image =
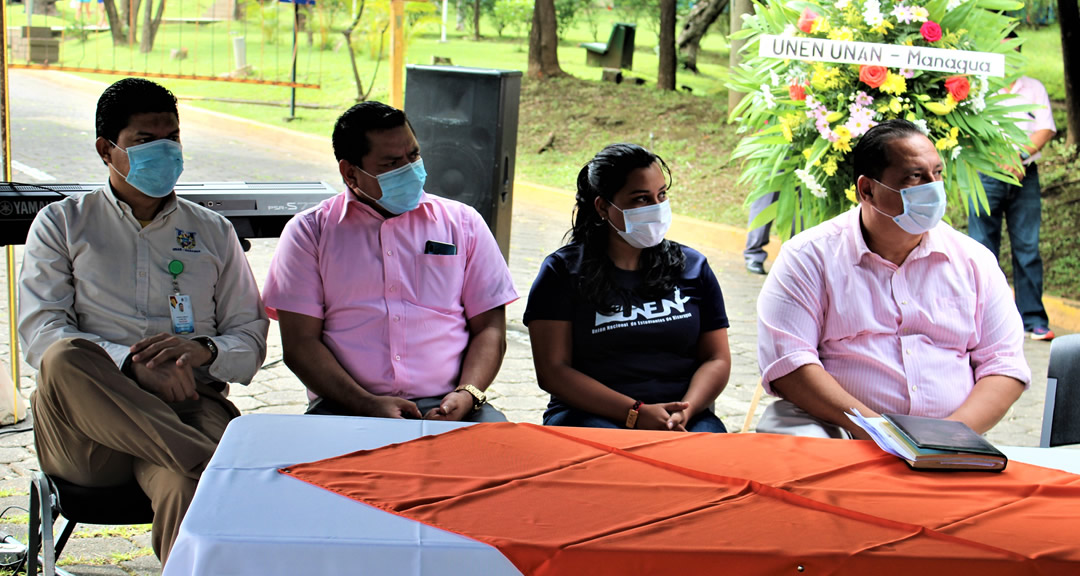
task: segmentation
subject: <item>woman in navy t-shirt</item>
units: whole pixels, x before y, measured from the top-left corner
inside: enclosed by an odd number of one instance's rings
[[[543,421],[547,425],[725,432],[725,428],[711,407],[728,382],[731,365],[727,334],[728,321],[720,288],[707,260],[699,252],[664,239],[672,218],[667,197],[670,173],[662,158],[637,145],[616,144],[604,148],[579,172],[574,220],[570,243],[547,257],[532,287],[524,317],[530,333],[539,385],[552,396]]]

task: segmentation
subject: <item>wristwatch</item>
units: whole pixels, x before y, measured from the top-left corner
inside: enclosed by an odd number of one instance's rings
[[[196,336],[191,340],[199,343],[209,350],[211,357],[204,365],[211,365],[216,359],[218,355],[218,348],[213,340],[207,336]]]
[[[639,410],[643,402],[637,400],[629,411],[626,421],[626,427],[631,429],[635,428],[637,419],[639,414]]]
[[[472,396],[473,404],[472,411],[477,411],[488,401],[485,393],[476,387],[469,384],[465,384],[460,386],[454,391],[463,391]]]

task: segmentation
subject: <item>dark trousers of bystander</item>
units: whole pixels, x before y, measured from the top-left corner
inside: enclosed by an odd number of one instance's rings
[[[1014,291],[1016,304],[1023,320],[1025,330],[1030,332],[1036,328],[1048,326],[1048,318],[1042,302],[1043,282],[1043,265],[1039,250],[1039,242],[1041,219],[1041,193],[1037,165],[1030,164],[1019,186],[1011,185],[980,173],[980,179],[985,189],[989,206],[989,213],[979,207],[977,216],[975,207],[969,206],[969,235],[989,249],[997,257],[1000,252],[1003,219],[1007,225],[1012,258]]]

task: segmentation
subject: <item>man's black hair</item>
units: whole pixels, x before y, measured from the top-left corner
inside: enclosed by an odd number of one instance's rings
[[[343,160],[360,167],[362,159],[370,152],[369,132],[392,129],[405,125],[411,127],[404,112],[380,102],[366,101],[354,105],[339,117],[335,124],[332,136],[332,143],[336,159]]]
[[[902,119],[894,119],[880,123],[873,127],[861,137],[853,151],[853,160],[854,182],[857,187],[860,176],[865,176],[878,181],[882,173],[889,164],[888,151],[888,144],[895,140],[923,134],[913,123]]]
[[[115,143],[121,131],[128,126],[132,116],[145,113],[170,112],[178,117],[177,101],[172,92],[157,83],[141,78],[124,78],[107,87],[99,99],[96,112],[96,135]]]

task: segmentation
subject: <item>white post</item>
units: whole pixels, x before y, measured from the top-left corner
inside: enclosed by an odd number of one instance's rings
[[[441,37],[440,42],[444,43],[447,42],[446,35],[446,30],[448,7],[448,0],[443,0],[442,7],[442,14]]]

